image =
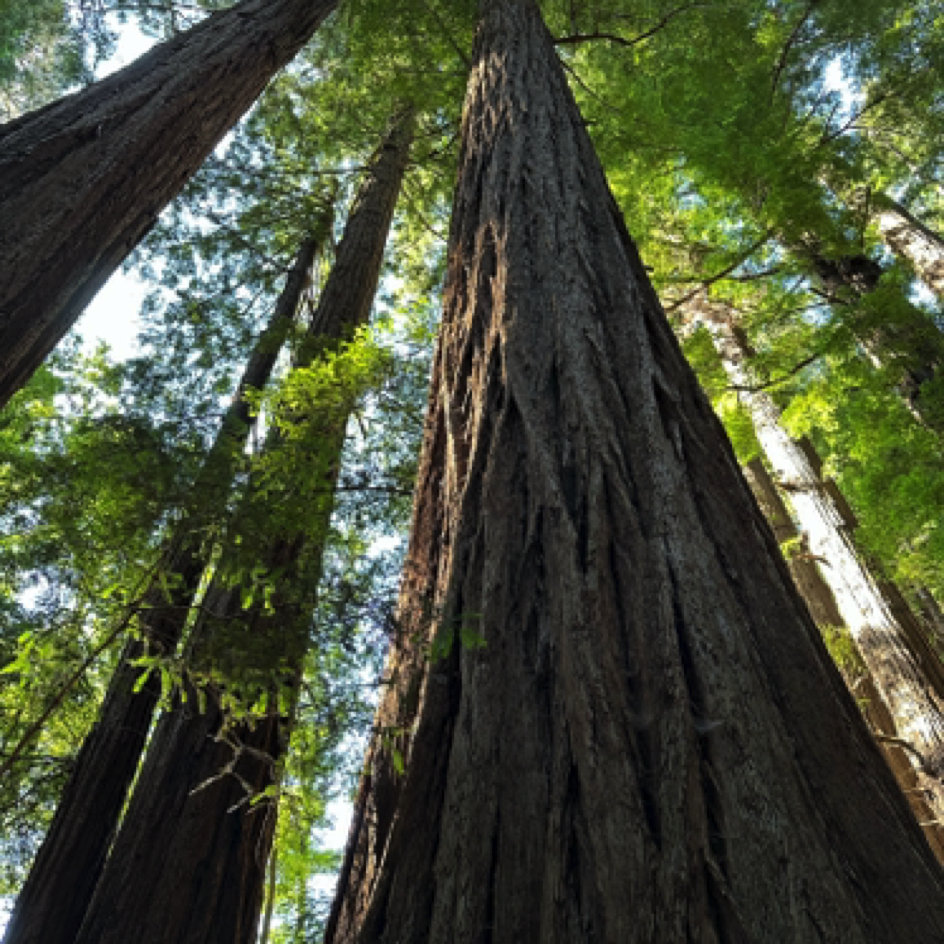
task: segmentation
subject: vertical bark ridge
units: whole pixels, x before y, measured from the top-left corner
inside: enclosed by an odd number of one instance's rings
[[[244,0],[231,9],[213,14],[188,32],[161,45],[122,70],[86,89],[0,127],[0,293],[0,407],[24,384],[125,257],[141,239],[227,131],[259,95],[273,74],[290,61],[337,4],[338,0]]]
[[[311,269],[326,232],[322,232],[303,241],[267,325],[254,348],[217,435],[193,487],[199,506],[190,510],[166,542],[157,573],[141,597],[137,623],[139,637],[128,641],[112,678],[97,721],[82,744],[48,832],[18,898],[4,938],[6,944],[71,944],[91,899],[142,754],[160,692],[160,680],[153,676],[136,691],[141,669],[135,662],[149,653],[173,655],[186,625],[210,551],[204,547],[203,529],[223,507],[251,427],[249,391],[265,388],[291,324],[295,319]]]
[[[919,941],[942,934],[941,875],[797,595],[706,400],[703,398],[649,287],[637,255],[616,211],[535,4],[527,0],[485,2],[463,120],[460,181],[455,191],[448,278],[414,518],[400,604],[402,631],[389,665],[390,685],[378,712],[378,728],[396,733],[407,772],[397,773],[389,736],[376,739],[327,942]],[[470,620],[487,642],[483,649],[455,644],[446,660],[427,657],[429,642]],[[915,895],[936,905],[917,916]]]
[[[258,724],[239,723],[224,729],[220,697],[226,681],[208,688],[208,711],[195,714],[196,694],[160,720],[122,826],[76,944],[189,942],[252,944],[263,895],[266,861],[273,834],[266,818],[266,804],[247,805],[246,786],[256,795],[274,783],[277,762],[287,749],[289,721],[276,704]],[[336,347],[368,320],[380,273],[383,254],[413,137],[413,112],[409,108],[396,117],[359,188],[332,269],[314,313],[299,358],[300,368],[310,364],[327,347]],[[257,606],[244,611],[239,593],[215,581],[209,590],[201,618],[192,635],[193,658],[198,667],[218,655],[215,637],[224,626],[226,657],[245,660],[260,647],[283,660],[286,687],[296,689],[308,638],[308,621],[325,545],[299,532],[272,536],[259,551],[259,562],[270,572],[281,573],[270,613]],[[320,535],[327,532],[347,420],[347,407],[339,406],[324,417],[299,417],[299,422],[315,425],[325,451],[312,475],[316,480]],[[235,757],[236,769],[221,776]]]

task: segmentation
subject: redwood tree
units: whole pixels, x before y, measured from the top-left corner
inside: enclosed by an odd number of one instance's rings
[[[330,227],[330,214],[301,245],[267,327],[255,346],[219,432],[195,484],[196,503],[165,542],[155,573],[141,596],[137,618],[138,637],[129,641],[115,670],[95,726],[86,737],[73,764],[52,823],[19,895],[3,941],[7,944],[71,944],[81,924],[114,837],[131,782],[138,767],[161,690],[160,678],[154,672],[143,686],[137,684],[142,671],[138,662],[145,654],[173,656],[191,613],[191,607],[213,547],[205,547],[205,530],[225,506],[237,462],[245,448],[252,422],[248,392],[265,388],[302,299],[316,257]]]
[[[250,805],[247,789],[258,796],[274,784],[277,763],[287,747],[290,719],[273,696],[268,713],[254,724],[240,723],[225,726],[221,699],[227,685],[217,672],[206,692],[207,710],[197,713],[195,696],[160,719],[133,797],[77,941],[98,944],[134,940],[144,944],[164,944],[171,939],[206,944],[253,944],[262,900],[265,868],[274,823],[267,804]],[[310,426],[302,447],[321,440],[319,455],[306,461],[306,498],[313,507],[306,515],[318,529],[315,536],[289,527],[255,547],[258,566],[270,575],[276,590],[268,606],[258,604],[243,609],[240,592],[215,580],[201,608],[206,617],[192,631],[195,664],[203,670],[221,651],[238,669],[263,676],[274,665],[289,688],[296,686],[304,657],[311,602],[321,562],[350,403],[343,399],[324,416],[298,417],[298,423]],[[413,132],[413,114],[408,109],[395,120],[357,193],[333,267],[309,326],[309,341],[300,358],[304,367],[326,346],[335,348],[368,319],[378,283],[385,244],[405,169]],[[258,500],[263,507],[280,500],[263,485]],[[226,559],[216,569],[226,573]]]
[[[450,241],[449,274],[396,645],[327,942],[678,942],[763,941],[924,942],[944,936],[944,879],[829,658],[705,398],[679,350],[610,194],[534,0],[484,0],[463,121],[463,144]]]
[[[0,127],[0,380],[0,407],[24,384],[116,268],[133,249],[227,131],[256,99],[272,75],[291,60],[335,6],[338,0],[244,0],[231,9],[213,14],[193,29],[161,45],[122,70],[84,90]]]

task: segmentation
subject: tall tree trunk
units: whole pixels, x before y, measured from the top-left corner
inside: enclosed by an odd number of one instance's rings
[[[804,449],[790,438],[780,424],[780,412],[766,392],[750,392],[751,379],[745,367],[743,341],[734,327],[731,309],[701,299],[690,306],[712,331],[728,375],[742,389],[741,396],[751,413],[758,438],[782,488],[788,491],[804,538],[804,550],[824,565],[821,572],[831,589],[839,611],[893,717],[936,815],[944,819],[944,669],[900,596],[891,601],[858,557],[842,518]]]
[[[161,45],[122,70],[86,89],[0,127],[0,371],[0,407],[26,382],[116,268],[146,234],[169,201],[173,199],[227,131],[256,99],[272,75],[290,61],[336,5],[338,0],[244,0],[231,9],[214,14],[193,29]]]
[[[876,201],[875,217],[883,239],[895,254],[909,263],[918,276],[939,299],[944,303],[944,239],[911,214],[905,207],[883,194]]]
[[[221,733],[224,718],[216,692],[210,689],[208,711],[195,715],[194,697],[160,719],[123,824],[77,941],[81,944],[135,941],[139,944],[161,944],[179,940],[194,944],[250,944],[254,940],[263,894],[266,861],[273,832],[262,807],[246,804],[247,788],[258,794],[274,783],[275,766],[287,747],[286,724],[277,709],[254,727],[242,724]],[[336,258],[308,331],[314,343],[304,346],[300,366],[306,366],[326,342],[335,345],[367,321],[378,284],[384,248],[406,165],[412,134],[412,112],[395,121],[355,199]],[[267,571],[284,573],[271,613],[259,607],[244,612],[237,592],[211,586],[205,609],[220,622],[237,626],[236,635],[227,634],[228,645],[238,656],[241,646],[264,646],[281,656],[290,677],[300,672],[311,602],[293,583],[313,587],[324,548],[298,533],[276,536],[258,555]],[[326,530],[333,503],[330,494],[338,470],[347,412],[343,406],[326,417],[302,418],[301,422],[321,422],[318,431],[325,443],[318,485],[322,501],[317,513]],[[198,650],[212,646],[213,619],[194,629]],[[219,775],[232,763],[230,774]]]
[[[137,692],[135,686],[142,669],[134,663],[149,652],[172,655],[190,616],[192,604],[208,558],[203,528],[223,508],[252,424],[247,391],[265,388],[301,301],[311,269],[330,224],[322,222],[317,233],[302,243],[268,325],[252,352],[234,398],[194,486],[195,502],[166,543],[155,575],[142,596],[138,618],[140,638],[129,641],[112,678],[98,720],[82,744],[48,832],[19,896],[4,938],[4,944],[71,944],[91,899],[141,757],[161,688],[159,677],[152,676]]]
[[[841,673],[862,711],[896,779],[939,862],[944,863],[944,829],[923,796],[924,792],[906,751],[898,742],[899,734],[892,715],[853,642],[849,640],[854,650],[854,658],[844,663],[837,663]],[[833,594],[810,553],[801,549],[787,557],[788,567],[813,619],[824,632],[847,632]],[[760,458],[754,458],[744,469],[747,480],[779,543],[798,540],[800,535],[774,482]]]
[[[907,323],[888,323],[862,330],[852,325],[855,335],[876,367],[894,367],[898,376],[897,387],[909,410],[920,423],[944,434],[944,415],[939,405],[925,395],[929,385],[939,377],[944,361],[944,337],[930,319],[916,307],[908,306]],[[845,304],[877,290],[883,271],[881,264],[865,255],[851,255],[834,259],[824,255],[814,240],[809,240],[806,244],[794,246],[793,250],[811,265],[826,296],[834,304]]]
[[[813,625],[708,403],[678,347],[619,215],[534,0],[485,0],[463,118],[463,139],[449,250],[449,274],[396,641],[350,848],[326,940],[361,944],[618,942],[831,941],[916,944],[944,936],[943,877]]]

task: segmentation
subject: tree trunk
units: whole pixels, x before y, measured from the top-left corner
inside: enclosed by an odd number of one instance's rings
[[[268,324],[252,352],[230,407],[194,486],[197,501],[165,545],[157,571],[142,596],[138,618],[140,638],[129,640],[112,678],[98,720],[82,744],[48,833],[18,897],[3,944],[72,944],[92,896],[141,757],[161,688],[160,679],[153,674],[137,692],[134,687],[143,670],[134,663],[149,652],[173,655],[186,624],[211,549],[204,548],[204,526],[220,513],[230,490],[236,462],[241,458],[251,427],[250,404],[245,394],[265,387],[299,306],[316,256],[329,229],[330,222],[302,244]]]
[[[247,804],[248,791],[258,795],[274,783],[275,768],[287,745],[286,722],[275,707],[260,724],[228,726],[223,734],[218,690],[210,689],[208,711],[195,714],[195,696],[160,719],[127,813],[76,944],[186,942],[190,944],[250,944],[254,941],[263,894],[266,861],[273,833],[267,824],[266,805]],[[395,122],[357,195],[331,271],[309,329],[311,339],[337,343],[367,321],[379,280],[384,247],[407,161],[412,134],[412,112]],[[261,645],[280,656],[292,679],[300,671],[307,634],[306,611],[324,548],[298,534],[277,536],[259,551],[259,562],[270,572],[284,573],[271,613],[260,608],[242,610],[238,592],[211,587],[204,609],[210,616],[193,633],[199,651],[213,645],[214,622],[235,627],[226,633],[227,646],[238,663],[239,652]],[[326,443],[318,514],[326,530],[333,503],[329,495],[337,474],[347,414],[342,406],[329,417],[308,418],[324,423],[318,432]],[[307,345],[300,367],[309,363],[320,345]],[[220,775],[230,762],[236,762],[230,774]]]
[[[936,816],[924,797],[924,792],[905,749],[897,743],[898,733],[893,717],[876,686],[854,643],[850,641],[854,649],[854,665],[837,663],[841,673],[862,711],[896,779],[939,862],[944,863],[944,827],[936,822]],[[813,619],[824,632],[840,630],[847,633],[833,594],[811,555],[801,549],[787,557],[787,563],[799,591],[808,606]],[[800,537],[787,508],[763,462],[758,457],[745,466],[746,478],[779,543],[794,540]]]
[[[906,261],[925,284],[940,300],[944,303],[944,241],[939,234],[930,229],[898,203],[883,194],[877,201],[875,216],[883,239],[895,254]]]
[[[840,941],[912,944],[944,938],[942,874],[819,638],[707,401],[686,364],[625,228],[533,0],[486,0],[471,68],[449,250],[449,273],[396,640],[339,892],[326,942],[496,944]]]
[[[116,268],[134,248],[228,130],[259,95],[272,75],[290,61],[335,6],[338,0],[244,0],[231,9],[211,15],[204,22],[87,89],[0,127],[0,389],[0,407],[26,382]]]
[[[786,561],[800,594],[808,605],[811,615],[818,626],[842,627],[844,623],[831,590],[823,578],[815,562],[808,553],[802,552],[786,556]],[[779,545],[801,537],[764,463],[759,458],[751,461],[744,469],[746,479],[772,530]]]
[[[791,440],[779,423],[780,413],[770,397],[764,392],[748,392],[752,381],[744,365],[744,348],[732,326],[731,309],[702,299],[690,306],[711,330],[729,376],[743,390],[740,395],[752,414],[757,435],[781,487],[788,492],[804,539],[804,552],[823,565],[821,572],[830,587],[843,619],[858,647],[875,684],[889,708],[902,739],[911,749],[908,753],[937,816],[944,818],[944,669],[900,596],[891,602],[858,557],[842,519],[803,448]]]
[[[923,396],[931,383],[936,380],[944,362],[944,338],[930,319],[914,306],[909,306],[907,323],[890,323],[864,329],[852,326],[855,334],[873,364],[877,367],[894,367],[899,378],[897,388],[913,416],[924,426],[944,434],[944,415],[931,397]],[[865,255],[853,255],[831,259],[822,253],[812,240],[805,245],[792,248],[811,264],[827,298],[834,304],[842,304],[873,292],[878,288],[883,271],[879,263]]]

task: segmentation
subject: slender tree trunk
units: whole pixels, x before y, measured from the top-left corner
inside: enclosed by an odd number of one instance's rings
[[[628,236],[533,0],[486,0],[470,75],[449,251],[449,273],[396,642],[344,874],[326,942],[498,944],[832,941],[913,944],[944,937],[942,874],[834,668],[703,394],[686,364]]]
[[[78,944],[187,942],[191,944],[252,944],[263,896],[265,865],[273,833],[266,819],[266,804],[249,805],[247,790],[257,795],[273,784],[277,763],[287,747],[287,724],[276,708],[254,728],[242,723],[225,729],[217,691],[210,689],[208,711],[196,715],[195,697],[165,715],[158,724],[127,813],[78,939]],[[309,329],[313,343],[303,348],[300,366],[306,366],[326,342],[340,342],[367,321],[379,279],[384,247],[406,166],[413,125],[411,112],[395,122],[357,195],[333,266]],[[199,651],[213,645],[214,621],[235,628],[227,630],[227,646],[237,657],[242,647],[263,647],[280,657],[290,677],[301,671],[312,592],[324,548],[298,533],[276,537],[258,555],[268,571],[284,573],[272,610],[242,610],[237,592],[212,586],[204,609],[211,615],[193,633]],[[343,406],[331,415],[302,421],[321,422],[320,435],[326,443],[319,476],[322,506],[317,513],[326,531],[333,503],[329,495],[337,475],[348,413]]]
[[[265,388],[299,306],[310,271],[330,224],[325,224],[301,246],[267,327],[254,348],[235,395],[194,487],[199,505],[190,511],[166,543],[158,572],[143,595],[138,616],[140,638],[129,641],[112,678],[98,720],[83,742],[51,825],[17,901],[3,944],[71,944],[91,899],[141,757],[161,688],[159,677],[152,676],[137,692],[135,686],[142,669],[134,663],[148,652],[172,655],[191,614],[191,607],[210,552],[204,546],[203,528],[223,507],[252,425],[247,391]]]
[[[896,779],[939,862],[944,862],[944,827],[936,821],[936,816],[924,797],[924,792],[907,753],[897,742],[899,736],[893,717],[852,640],[855,665],[838,664],[841,673],[862,711]],[[811,555],[802,549],[787,558],[787,563],[799,591],[806,603],[815,622],[825,632],[840,630],[847,632],[833,594]],[[757,457],[745,466],[746,478],[779,543],[798,539],[800,535],[772,478],[761,460]]]
[[[800,552],[787,557],[787,564],[799,591],[809,608],[811,615],[818,626],[842,627],[844,623],[831,590],[809,554]],[[770,475],[760,458],[751,461],[744,469],[745,476],[779,544],[799,538],[799,533]]]
[[[116,268],[134,248],[219,141],[260,94],[271,76],[291,60],[335,6],[338,0],[244,0],[231,9],[214,14],[188,32],[160,45],[131,65],[85,90],[0,127],[0,371],[0,407],[25,383]]]
[[[777,476],[780,487],[788,491],[804,538],[804,551],[823,566],[821,572],[830,587],[843,619],[858,647],[875,684],[887,704],[903,741],[911,747],[908,753],[937,816],[944,818],[944,670],[900,596],[892,603],[858,557],[842,519],[803,448],[791,440],[779,423],[780,412],[765,392],[741,392],[741,396],[753,416],[757,436]],[[703,299],[691,306],[713,333],[727,373],[739,387],[750,389],[751,379],[744,365],[745,353],[737,332],[732,329],[732,315],[727,306],[714,305]]]
[[[910,265],[918,276],[939,299],[944,303],[944,241],[939,234],[930,229],[898,203],[883,194],[878,200],[875,214],[882,237],[894,253]]]

